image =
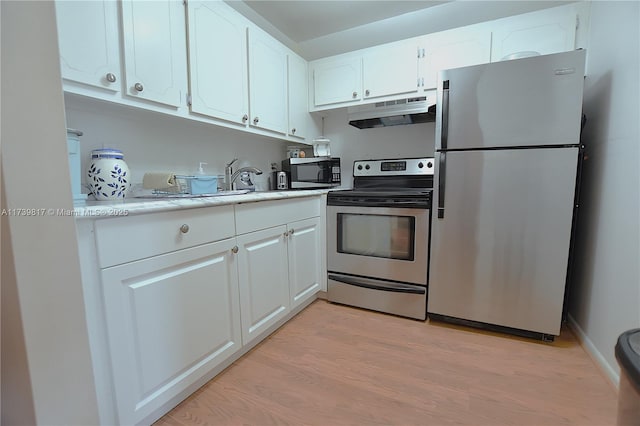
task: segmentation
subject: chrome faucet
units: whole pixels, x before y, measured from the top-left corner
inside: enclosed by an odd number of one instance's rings
[[[238,159],[236,158],[226,165],[225,170],[225,190],[232,190],[233,184],[239,175],[244,172],[251,172],[257,175],[261,175],[263,173],[260,169],[253,167],[245,167],[241,168],[234,172],[233,173],[232,166]]]

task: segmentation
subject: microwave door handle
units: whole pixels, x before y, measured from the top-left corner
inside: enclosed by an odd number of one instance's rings
[[[416,294],[426,294],[426,289],[421,287],[398,284],[388,285],[380,285],[361,281],[353,278],[340,276],[329,274],[328,277],[329,279],[347,284],[370,289],[392,292]]]

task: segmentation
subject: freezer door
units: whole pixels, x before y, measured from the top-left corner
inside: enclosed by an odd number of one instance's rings
[[[506,61],[442,71],[439,76],[437,99],[436,136],[436,150],[552,145],[565,145],[578,144],[581,123],[585,51],[577,51]]]
[[[558,336],[560,330],[574,202],[574,192],[579,148],[549,148],[544,149],[491,150],[446,153],[445,174],[440,174],[442,163],[436,160],[435,204],[443,208],[441,218],[433,214],[428,305],[428,312],[452,317]],[[444,177],[442,192],[437,189]],[[443,204],[440,197],[443,193],[447,195]],[[443,153],[436,153],[439,161]]]

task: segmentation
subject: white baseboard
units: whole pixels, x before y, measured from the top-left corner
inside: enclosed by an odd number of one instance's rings
[[[611,366],[575,320],[571,315],[568,315],[568,321],[569,325],[578,339],[581,345],[605,375],[616,390],[619,388],[620,374]]]

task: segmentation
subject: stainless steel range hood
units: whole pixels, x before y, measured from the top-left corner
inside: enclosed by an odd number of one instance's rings
[[[360,129],[412,124],[430,122],[435,122],[435,103],[430,101],[429,97],[423,96],[392,101],[378,102],[373,104],[353,107],[348,107],[349,120],[349,124]]]

